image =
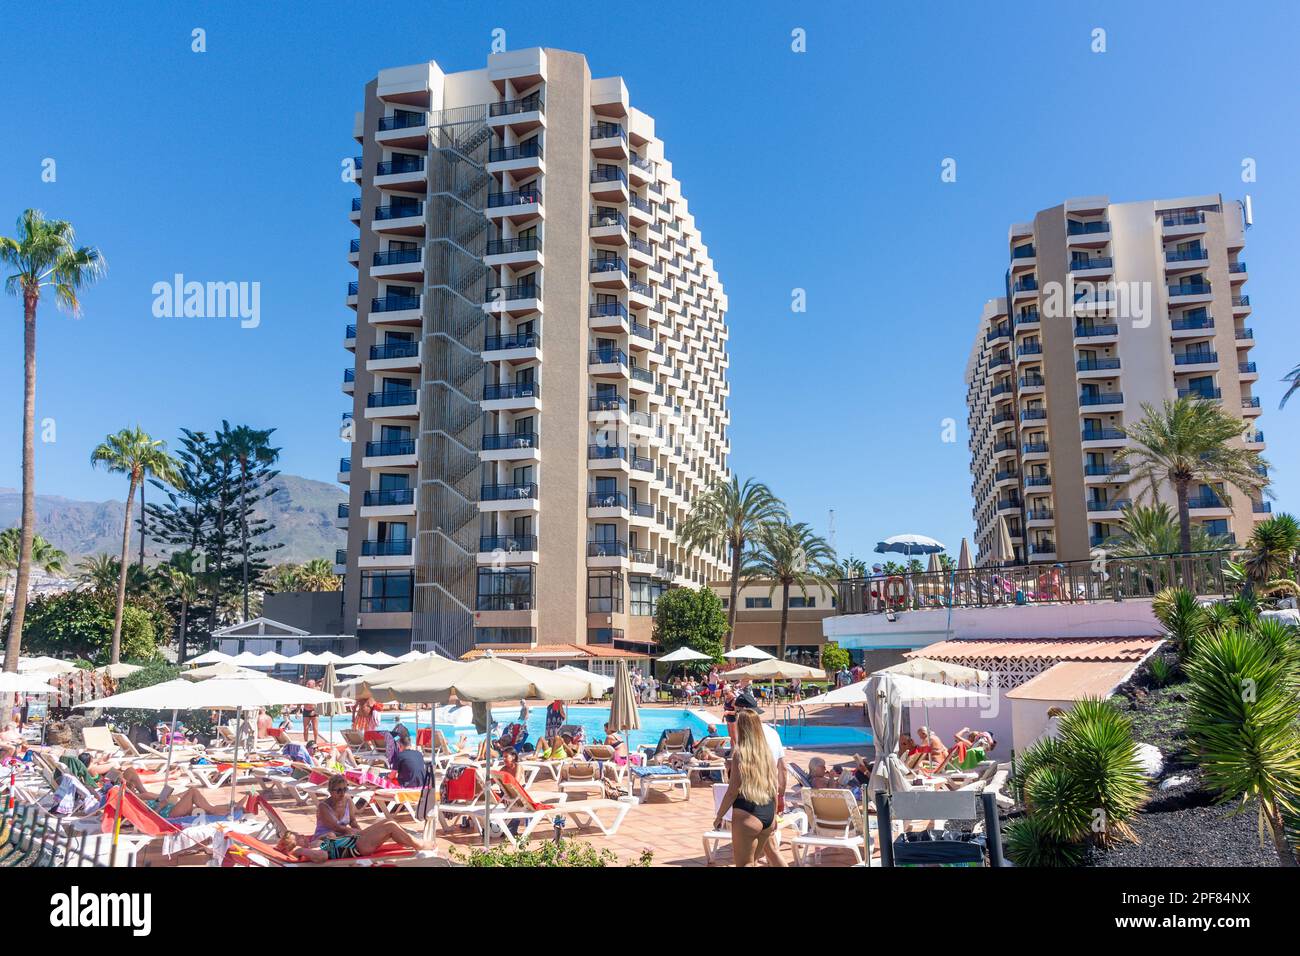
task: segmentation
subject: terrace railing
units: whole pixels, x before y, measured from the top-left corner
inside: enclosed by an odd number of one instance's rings
[[[1184,587],[1198,596],[1225,596],[1233,590],[1224,580],[1225,564],[1232,554],[1227,550],[1116,558],[1099,551],[1089,559],[1065,562],[980,567],[958,570],[880,575],[840,580],[838,587],[837,613],[842,614],[880,613],[930,608],[973,607],[1059,603],[1090,603],[1150,598],[1165,587]]]

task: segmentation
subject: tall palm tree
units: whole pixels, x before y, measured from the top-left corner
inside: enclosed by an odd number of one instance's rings
[[[4,621],[8,600],[8,590],[11,577],[18,567],[21,536],[20,528],[9,528],[0,533],[0,625]],[[31,549],[31,564],[51,574],[60,574],[65,570],[67,555],[52,545],[39,535],[33,535]]]
[[[1295,366],[1282,380],[1290,383],[1287,391],[1284,395],[1280,403],[1279,408],[1283,408],[1293,393],[1300,389],[1300,365]]]
[[[232,429],[224,420],[222,432],[223,453],[236,462],[239,478],[240,526],[242,570],[243,618],[249,619],[249,563],[247,509],[246,504],[250,471],[260,465],[271,465],[279,459],[280,448],[271,448],[269,440],[275,428],[260,430],[241,425]]]
[[[1253,496],[1267,488],[1266,463],[1257,452],[1229,445],[1230,440],[1242,436],[1242,419],[1227,414],[1210,401],[1188,396],[1171,401],[1166,400],[1160,410],[1145,402],[1142,406],[1144,418],[1123,430],[1133,444],[1118,451],[1114,457],[1115,463],[1132,465],[1129,484],[1146,485],[1145,492],[1154,498],[1162,486],[1172,487],[1177,503],[1180,552],[1187,553],[1192,550],[1192,533],[1189,509],[1189,489],[1194,482],[1221,483]]]
[[[310,559],[299,568],[297,582],[299,589],[311,592],[324,592],[340,590],[341,578],[333,571],[333,562],[326,558]]]
[[[166,564],[161,565],[157,568],[156,579],[165,595],[180,604],[180,611],[178,635],[178,663],[183,665],[186,659],[186,647],[189,609],[198,600],[200,593],[200,584],[199,577],[191,571],[195,561],[193,553],[188,551],[175,552]]]
[[[181,481],[176,460],[167,453],[165,441],[154,439],[137,426],[110,435],[91,452],[91,467],[101,464],[111,473],[127,474],[129,482],[129,490],[125,502],[125,511],[110,663],[119,664],[122,621],[126,592],[130,541],[132,504],[137,489],[149,474],[174,485]]]
[[[865,577],[867,572],[867,567],[864,561],[851,555],[840,560],[837,567],[839,579],[852,579]]]
[[[824,587],[833,593],[838,575],[835,553],[824,538],[816,535],[808,524],[774,520],[761,528],[747,556],[741,574],[747,580],[760,579],[772,582],[768,595],[775,592],[777,586],[781,586],[781,611],[778,658],[784,660],[787,637],[790,590],[797,587],[806,600],[809,584]]]
[[[731,561],[730,599],[728,607],[728,629],[726,649],[732,650],[740,580],[746,547],[754,540],[764,525],[770,522],[789,520],[786,508],[766,484],[748,478],[742,482],[734,474],[729,483],[717,482],[697,499],[691,511],[678,530],[678,536],[686,547],[705,549]]]
[[[40,211],[28,209],[18,218],[16,238],[0,237],[0,262],[6,267],[5,288],[8,293],[22,295],[24,311],[24,393],[22,471],[22,501],[15,595],[4,662],[4,671],[17,670],[30,574],[35,524],[35,477],[34,454],[36,352],[36,318],[43,287],[52,289],[57,305],[74,316],[80,313],[79,291],[104,272],[104,259],[94,247],[76,246],[74,229],[67,221],[47,220]]]

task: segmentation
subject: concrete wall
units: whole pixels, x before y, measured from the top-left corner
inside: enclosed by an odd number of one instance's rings
[[[290,592],[265,594],[263,602],[263,617],[307,631],[311,634],[334,635],[350,632],[344,625],[342,591],[328,592]]]

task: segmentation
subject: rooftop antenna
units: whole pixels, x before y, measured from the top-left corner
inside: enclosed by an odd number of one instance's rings
[[[1247,194],[1242,205],[1244,224],[1247,229],[1253,226],[1253,208],[1251,195]]]

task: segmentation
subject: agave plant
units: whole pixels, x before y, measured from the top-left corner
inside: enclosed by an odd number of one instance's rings
[[[1083,861],[1084,847],[1077,842],[1060,840],[1053,835],[1043,820],[1032,814],[1010,821],[1003,833],[1004,847],[1008,857],[1019,867],[1052,867],[1061,868],[1078,866]]]
[[[1043,737],[1027,748],[1016,760],[1010,783],[1015,798],[1022,803],[1029,804],[1026,791],[1026,783],[1039,768],[1057,764],[1064,745],[1060,739],[1055,737]]]
[[[1269,832],[1281,865],[1289,867],[1300,865],[1288,840],[1288,821],[1294,822],[1300,802],[1300,677],[1293,654],[1279,654],[1275,634],[1238,628],[1220,631],[1202,640],[1187,669],[1191,685],[1187,730],[1209,787],[1218,793],[1221,802],[1257,803],[1261,838]]]
[[[1098,698],[1086,698],[1080,701],[1060,720],[1060,733],[1065,745],[1060,765],[1070,779],[1074,797],[1092,815],[1089,825],[1093,840],[1104,846],[1117,837],[1135,839],[1128,822],[1136,813],[1146,795],[1147,789],[1132,732],[1132,721],[1111,701]]]
[[[1174,648],[1181,658],[1190,650],[1197,638],[1205,633],[1210,625],[1209,615],[1192,592],[1184,588],[1167,588],[1154,595],[1152,606],[1153,614],[1165,629]]]
[[[1266,593],[1269,588],[1283,588],[1294,594],[1295,588],[1294,574],[1297,554],[1300,550],[1300,524],[1293,515],[1283,513],[1269,518],[1256,524],[1248,541],[1242,563],[1250,585]]]

